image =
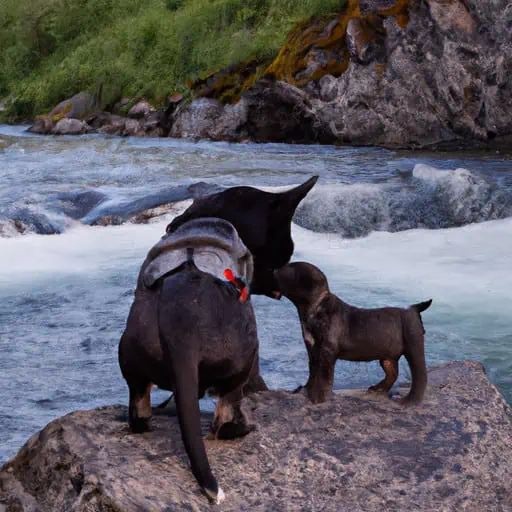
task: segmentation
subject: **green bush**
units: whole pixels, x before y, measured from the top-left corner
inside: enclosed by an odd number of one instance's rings
[[[289,31],[297,21],[311,15],[337,11],[344,2],[338,0],[92,0],[0,0],[0,98],[7,98],[11,119],[29,118],[49,110],[58,102],[82,90],[95,91],[100,83],[104,83],[105,103],[114,101],[121,96],[146,96],[157,104],[162,103],[166,96],[201,74],[252,57],[268,57],[276,54]]]

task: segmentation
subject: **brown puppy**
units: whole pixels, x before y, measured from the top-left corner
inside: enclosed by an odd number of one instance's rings
[[[386,375],[383,380],[368,390],[388,392],[398,377],[398,359],[404,355],[410,367],[412,376],[412,385],[409,394],[400,402],[405,405],[422,401],[427,383],[427,376],[424,349],[424,329],[420,314],[431,305],[432,300],[410,306],[408,309],[389,307],[374,309],[361,309],[345,303],[329,291],[327,278],[316,266],[303,262],[294,262],[283,267],[274,273],[282,293],[294,303],[298,311],[309,359],[309,378],[306,387],[308,396],[313,403],[320,403],[327,399],[332,389],[336,360],[361,361],[379,360]]]

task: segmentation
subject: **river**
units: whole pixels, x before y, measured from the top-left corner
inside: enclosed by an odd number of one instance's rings
[[[512,402],[512,176],[510,156],[493,153],[457,153],[399,152],[370,148],[338,148],[326,146],[263,145],[176,141],[171,139],[109,138],[95,135],[70,138],[37,137],[26,134],[23,127],[0,126],[0,390],[0,464],[15,453],[29,436],[53,419],[74,410],[127,402],[127,388],[117,365],[117,347],[133,296],[137,273],[149,248],[160,239],[173,213],[146,224],[126,223],[114,226],[90,226],[107,214],[123,219],[163,202],[177,201],[176,212],[184,209],[193,195],[243,183],[271,190],[300,183],[316,173],[321,179],[297,212],[292,230],[296,247],[294,259],[314,262],[327,274],[332,291],[347,302],[362,306],[405,305],[433,298],[433,306],[423,314],[428,365],[456,359],[474,359],[484,363],[491,380]],[[292,389],[307,379],[307,358],[295,309],[288,301],[254,297],[260,341],[262,373],[270,387]],[[378,363],[337,363],[335,388],[366,387],[382,379]],[[409,375],[407,364],[400,364],[401,380]],[[155,402],[166,397],[163,392],[154,392]],[[212,408],[209,398],[201,405]],[[27,233],[18,234],[20,224]]]

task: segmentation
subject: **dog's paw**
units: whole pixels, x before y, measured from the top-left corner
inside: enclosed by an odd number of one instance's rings
[[[399,395],[392,396],[392,400],[399,405],[405,408],[408,408],[413,407],[419,404],[420,403],[418,400],[412,399],[407,396],[403,397]]]

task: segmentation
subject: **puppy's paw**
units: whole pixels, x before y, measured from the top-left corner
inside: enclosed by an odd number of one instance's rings
[[[367,391],[371,393],[380,393],[389,394],[389,391],[384,388],[379,386],[380,385],[373,385],[375,386],[370,386]]]

